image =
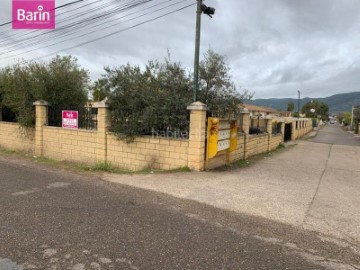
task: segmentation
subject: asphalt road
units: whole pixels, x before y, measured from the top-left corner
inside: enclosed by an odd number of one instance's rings
[[[73,270],[90,269],[254,269],[336,269],[340,265],[360,265],[360,259],[350,250],[325,241],[318,234],[265,219],[228,212],[191,201],[178,199],[158,193],[127,187],[122,185],[104,182],[93,176],[75,174],[12,158],[0,156],[0,270],[36,269],[69,269]]]
[[[320,143],[332,144],[339,145],[345,145],[360,146],[360,138],[356,137],[355,137],[351,134],[343,130],[339,124],[337,123],[333,124],[327,123],[323,128],[319,130],[317,136],[312,139],[308,140],[310,141]]]

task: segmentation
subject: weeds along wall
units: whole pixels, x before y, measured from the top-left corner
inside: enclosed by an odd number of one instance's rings
[[[106,133],[106,146],[99,141],[99,135],[97,131],[77,130],[70,130],[54,127],[43,127],[43,156],[53,159],[89,163],[94,163],[104,161],[110,162],[114,167],[118,167],[130,170],[157,169],[169,170],[183,167],[187,167],[188,140],[155,139],[147,137],[136,138],[134,142],[129,143],[119,140],[111,133]],[[107,148],[105,161],[102,154],[103,148]]]
[[[0,122],[0,145],[1,147],[29,153],[33,154],[35,150],[35,132],[34,128],[22,128],[16,123]]]
[[[125,168],[131,170],[140,170],[148,168],[166,170],[187,167],[188,165],[188,148],[189,144],[188,140],[171,139],[146,137],[142,137],[136,138],[134,142],[128,144],[128,143],[118,140],[113,134],[109,133],[107,136],[107,161],[117,167]]]

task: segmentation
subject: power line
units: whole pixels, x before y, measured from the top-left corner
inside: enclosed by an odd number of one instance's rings
[[[72,2],[62,5],[61,5],[55,8],[56,9],[58,9],[70,6],[74,4],[76,4],[80,2],[87,1],[85,0],[79,0],[77,1]]]
[[[18,49],[36,44],[28,41],[35,39],[37,43],[38,42],[42,42],[46,38],[54,38],[63,36],[69,34],[69,32],[64,32],[61,30],[65,30],[69,28],[76,28],[74,29],[70,30],[70,32],[75,30],[84,23],[86,28],[91,27],[91,24],[97,23],[96,22],[101,19],[107,19],[127,10],[138,6],[147,3],[153,0],[142,0],[142,2],[136,3],[132,5],[128,5],[120,7],[118,7],[110,12],[104,12],[95,16],[88,18],[84,19],[80,24],[75,22],[56,29],[56,31],[41,33],[37,35],[31,36],[25,39],[16,40],[16,42],[11,41],[0,43],[3,46],[7,46],[7,49],[0,51],[0,54],[10,53]],[[8,50],[12,48],[15,49]],[[43,42],[47,42],[46,40]]]
[[[46,43],[50,41],[54,41],[54,39],[50,37],[54,37],[54,38],[63,36],[65,37],[71,35],[71,32],[74,32],[74,30],[74,29],[68,33],[59,31],[59,32],[48,33],[43,39],[39,39],[35,42],[29,42],[27,41],[31,38],[19,43],[23,46],[19,46],[18,42],[11,47],[19,48],[31,46],[36,45],[38,45],[38,43]],[[132,6],[128,6],[122,7],[117,10],[117,13],[127,10],[131,8],[134,8],[140,5],[145,3],[146,2],[142,2],[140,3],[136,3]],[[75,30],[77,29],[81,30],[80,24],[74,24]],[[86,26],[85,28],[92,25],[91,24],[94,22],[89,22]],[[17,50],[18,49],[13,49],[15,50],[6,51],[6,53],[9,53]],[[75,31],[75,32],[79,32],[80,31]],[[48,39],[49,34],[50,36]],[[3,54],[5,53],[0,53]]]
[[[125,2],[126,0],[98,0],[94,1],[90,0],[83,0],[72,3],[74,4],[81,2],[93,1],[88,3],[70,10],[65,11],[59,14],[55,14],[56,18],[58,18],[65,14],[67,15],[72,12],[76,11],[76,13],[70,15],[62,18],[62,21],[56,23],[56,25],[62,24],[63,22],[67,22],[73,19],[79,19],[79,18],[90,14],[94,12],[97,12],[102,9],[107,9],[111,8],[111,5],[117,5],[121,2]],[[40,34],[47,34],[52,33],[57,31],[58,27],[54,30],[48,30],[44,33],[42,29],[36,29],[32,31],[28,31],[25,33],[18,31],[16,33],[11,29],[0,29],[0,33],[4,33],[11,32],[11,35],[6,38],[13,38],[20,36],[23,37],[28,36],[34,33],[43,32]],[[77,12],[79,10],[95,4],[101,2],[105,2],[105,3],[83,11]],[[7,44],[12,41],[6,40],[2,41],[4,42],[0,42],[0,44],[6,43]],[[133,2],[137,0],[129,0],[127,1]],[[154,1],[152,0],[146,0],[149,1]],[[69,4],[66,5],[69,6]],[[69,24],[75,24],[71,23]]]
[[[130,27],[125,28],[97,38],[81,43],[77,45],[73,46],[63,49],[44,55],[39,57],[33,58],[27,61],[31,61],[48,57],[52,55],[57,54],[63,51],[78,48],[97,41],[103,39],[110,37],[119,33],[124,32],[137,27],[153,21],[155,21],[162,18],[172,14],[176,13],[192,6],[196,5],[196,3],[193,3],[188,5],[170,12],[164,14],[156,17],[134,25]]]
[[[123,16],[110,20],[105,20],[104,22],[100,23],[96,23],[96,25],[92,26],[93,22],[88,23],[86,26],[80,29],[75,28],[69,32],[67,32],[53,33],[52,37],[57,38],[66,37],[89,28],[93,29],[102,25],[105,25],[111,22],[116,21],[117,21],[126,17],[128,17],[137,13],[140,13],[147,10],[150,10],[155,7],[160,6],[164,4],[175,0],[167,0],[160,3],[153,5],[141,10],[129,13]],[[13,47],[21,48],[33,45],[37,45],[37,43],[22,43],[26,46],[22,46],[18,47],[19,43],[20,42],[16,42]],[[48,40],[40,39],[42,40],[38,40],[35,42],[42,43],[46,43],[50,41],[54,41],[52,40],[54,39]],[[176,4],[166,6],[165,8],[173,6],[183,2],[187,0],[183,0],[181,1],[174,3]],[[111,25],[105,28],[115,26],[119,23]],[[15,49],[16,50],[6,51],[6,53],[9,53],[17,50]],[[162,10],[162,9],[152,11],[154,12]],[[4,53],[0,53],[1,54],[5,54],[5,51]],[[151,13],[151,12],[146,14],[146,15]],[[21,41],[20,44],[21,45]]]
[[[108,3],[106,3],[101,6],[80,12],[73,14],[62,19],[67,20],[69,20],[73,18],[78,18],[78,16],[84,16],[82,15],[98,10],[96,9],[107,7]],[[100,2],[107,1],[109,0],[97,0],[83,5],[74,9],[62,12],[63,13],[57,14],[54,16],[57,18],[62,16],[62,15],[70,13],[74,11],[78,11],[78,10],[92,5]],[[27,32],[27,33],[18,32],[11,36],[13,37],[24,34],[22,35],[24,36],[29,35],[29,34],[41,31],[40,29],[35,29],[35,30]],[[13,33],[13,29],[2,29],[1,28],[0,33],[4,33],[9,32]],[[82,1],[77,1],[72,4],[77,4],[77,3],[90,1],[92,0],[80,0]],[[119,1],[117,0],[111,0],[109,3],[113,2],[117,3]],[[47,30],[47,32],[53,32],[48,30]],[[57,9],[61,7],[58,7],[54,9]],[[12,22],[8,22],[7,24],[8,24]],[[119,0],[122,1],[126,1],[124,0]],[[68,7],[69,5],[65,6]]]
[[[73,5],[78,3],[81,2],[86,1],[84,0],[76,0],[78,1],[74,1],[57,7],[55,7],[55,11],[57,9],[59,9]],[[17,20],[13,20],[2,24],[0,24],[0,27],[11,24],[12,23],[16,21]]]
[[[118,22],[114,24],[110,25],[84,33],[75,37],[70,37],[70,38],[58,41],[48,45],[28,50],[15,55],[4,57],[1,59],[6,59],[11,57],[15,57],[28,53],[41,49],[46,49],[44,48],[52,47],[65,42],[73,40],[75,38],[75,39],[90,35],[103,30],[107,30],[109,28],[114,27],[122,23],[131,21],[145,16],[151,14],[155,12],[161,11],[172,6],[173,6],[189,0],[182,0],[173,4],[148,12],[121,22],[120,23]],[[74,34],[77,32],[84,30],[82,29],[77,29],[79,30],[75,32],[65,36],[63,37],[65,38]],[[127,16],[122,16],[124,17],[128,16],[126,15]],[[101,25],[105,23],[100,24]],[[136,13],[138,12],[133,12]]]

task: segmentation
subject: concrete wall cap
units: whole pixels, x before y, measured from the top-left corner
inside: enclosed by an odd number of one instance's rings
[[[191,104],[187,107],[187,110],[202,111],[207,111],[208,109],[207,105],[201,102],[197,101],[198,102],[195,102]]]
[[[265,116],[265,119],[269,120],[273,119],[273,117],[268,115],[269,116]]]
[[[93,108],[107,108],[110,106],[105,102],[107,101],[102,101],[98,102],[94,102],[92,105]]]
[[[41,100],[37,100],[39,101],[36,101],[32,104],[35,106],[49,106],[50,105],[47,101]]]
[[[246,108],[245,108],[241,110],[240,113],[247,114],[249,114],[250,113],[248,109]]]

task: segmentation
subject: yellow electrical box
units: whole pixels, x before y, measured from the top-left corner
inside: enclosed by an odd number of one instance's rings
[[[218,141],[219,123],[219,119],[210,117],[209,119],[208,117],[208,130],[207,153],[207,159],[213,158],[217,154],[218,150]]]
[[[235,120],[230,121],[217,118],[210,117],[208,120],[208,128],[207,133],[208,131],[207,142],[207,151],[206,160],[210,159],[216,156],[220,152],[226,151],[227,154],[237,149],[237,134],[238,132],[237,121]]]

